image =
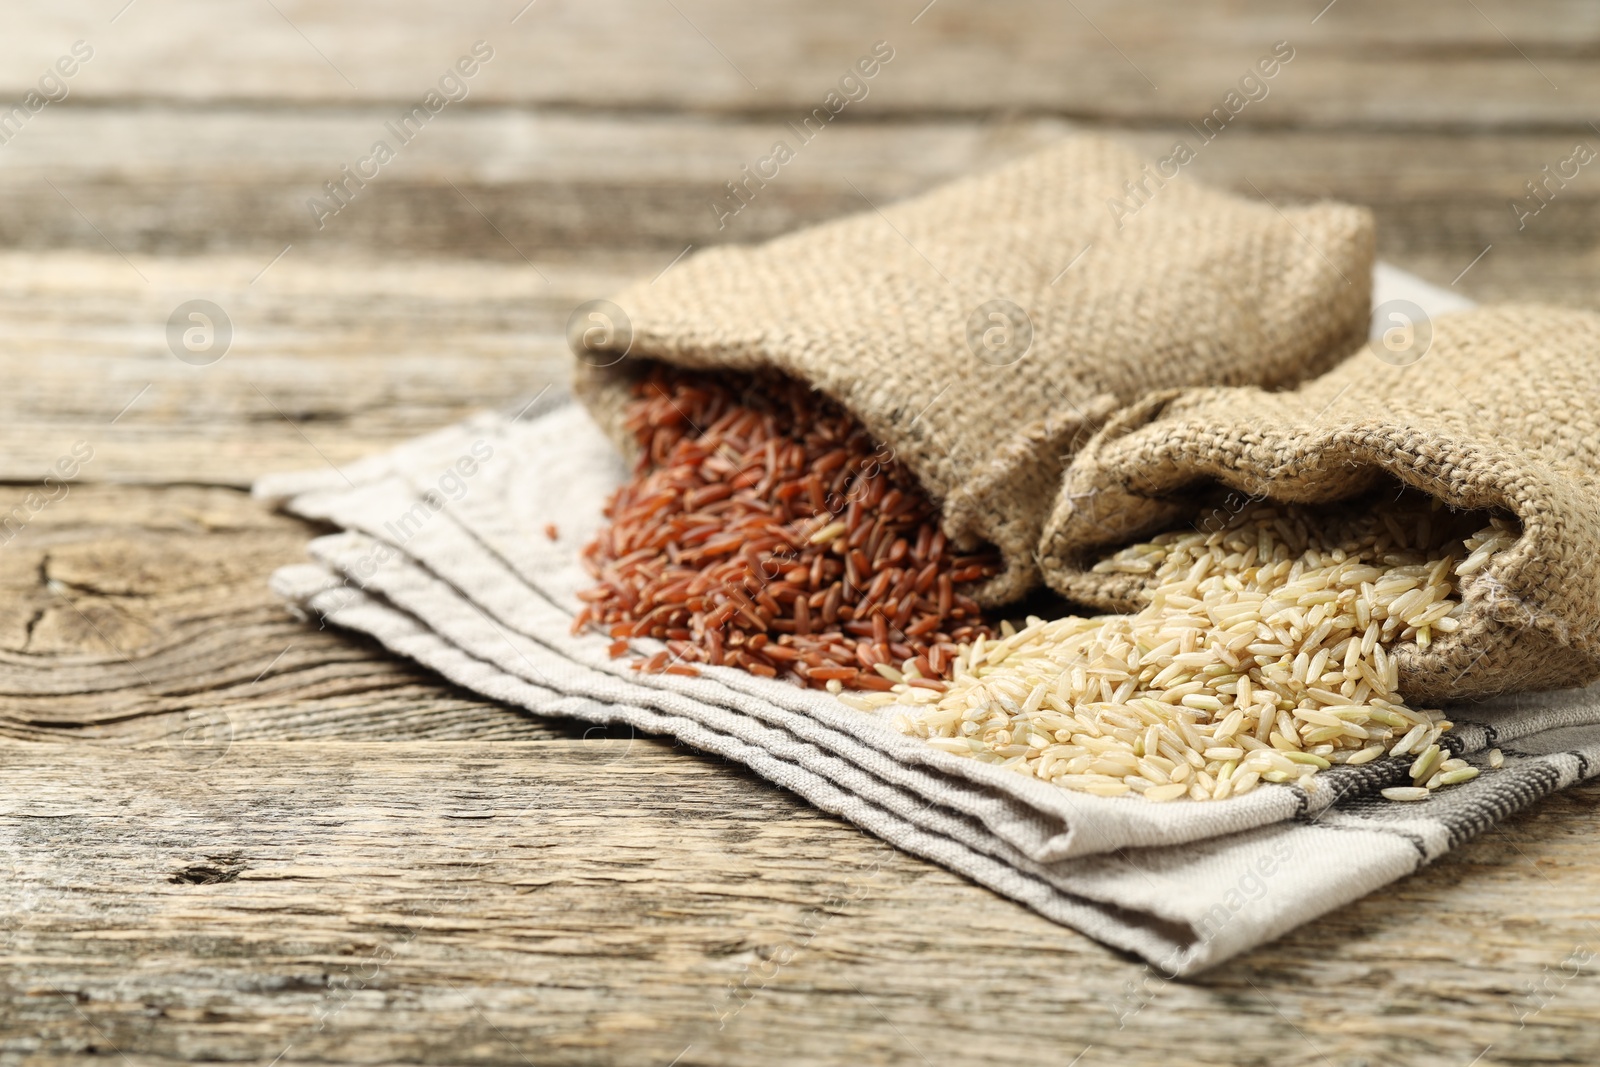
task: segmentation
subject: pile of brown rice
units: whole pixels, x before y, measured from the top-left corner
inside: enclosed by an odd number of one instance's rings
[[[1422,800],[1434,789],[1471,779],[1478,769],[1448,755],[1439,740],[1452,725],[1439,711],[1410,709],[1397,691],[1396,646],[1422,645],[1458,627],[1457,580],[1469,578],[1518,535],[1508,520],[1448,512],[1427,499],[1407,494],[1323,509],[1249,502],[1224,519],[1126,548],[1096,566],[1096,571],[1151,575],[1152,599],[1136,615],[1029,619],[1021,631],[1005,624],[998,640],[980,639],[959,649],[948,691],[940,693],[899,686],[892,692],[844,696],[856,708],[914,705],[896,725],[945,752],[993,763],[1072,789],[1105,796],[1136,793],[1151,801],[1218,800],[1251,792],[1261,782],[1300,782],[1335,764],[1363,764],[1383,756],[1410,756],[1412,785],[1383,790],[1391,800]]]
[[[610,521],[583,553],[595,581],[572,628],[601,627],[613,638],[612,656],[629,655],[636,637],[660,638],[667,647],[636,662],[638,670],[695,675],[697,663],[734,666],[766,677],[786,676],[828,690],[912,688],[939,695],[961,644],[991,635],[976,605],[958,587],[992,577],[1001,570],[997,553],[957,554],[938,528],[938,512],[911,474],[844,409],[802,383],[776,375],[696,374],[657,367],[637,384],[626,418],[640,452],[633,478],[615,493],[605,512]]]

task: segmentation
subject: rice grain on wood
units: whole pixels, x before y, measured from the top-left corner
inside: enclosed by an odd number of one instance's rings
[[[695,663],[736,666],[765,677],[789,677],[834,692],[910,686],[937,696],[962,644],[989,636],[977,604],[959,589],[1000,573],[996,552],[957,555],[938,528],[938,512],[906,469],[837,404],[794,380],[773,375],[697,374],[656,367],[636,385],[626,420],[640,450],[633,478],[613,495],[605,513],[610,522],[584,551],[584,562],[598,584],[584,593],[574,632],[593,626],[610,634],[613,657],[629,654],[633,637],[658,638],[667,647],[634,665],[643,671],[693,673]]]
[[[1406,496],[1317,509],[1249,501],[1234,514],[1127,548],[1096,565],[1098,570],[1152,575],[1152,600],[1135,615],[1030,620],[1023,630],[961,648],[947,692],[926,693],[907,687],[843,698],[862,709],[898,704],[917,705],[897,725],[944,751],[1001,765],[1067,788],[1105,796],[1139,794],[1151,801],[1218,800],[1251,792],[1262,782],[1303,782],[1334,764],[1363,764],[1382,757],[1409,757],[1410,785],[1385,792],[1394,799],[1425,799],[1430,790],[1468,780],[1479,772],[1464,760],[1449,758],[1439,739],[1452,725],[1439,711],[1409,708],[1398,691],[1398,665],[1391,651],[1406,642],[1426,647],[1436,635],[1455,631],[1461,607],[1457,588],[1517,537],[1508,520],[1443,511],[1425,498]]]

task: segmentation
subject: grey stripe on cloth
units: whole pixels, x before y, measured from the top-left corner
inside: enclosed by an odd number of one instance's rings
[[[1414,805],[1374,799],[1376,790],[1407,779],[1404,759],[1319,774],[1310,791],[1274,786],[1219,803],[1152,805],[1136,799],[1091,797],[932,749],[892,729],[892,712],[869,716],[823,694],[726,668],[702,669],[702,678],[640,674],[609,658],[604,636],[569,633],[579,591],[590,583],[576,556],[598,527],[604,498],[626,473],[611,447],[580,408],[549,396],[532,416],[483,415],[341,469],[262,479],[257,496],[346,531],[311,542],[312,563],[282,569],[273,579],[278,592],[305,612],[370,636],[475,692],[543,714],[634,726],[726,757],[907,851],[928,858],[1103,942],[1137,954],[1169,976],[1192,974],[1353,900],[1413,870],[1506,816],[1600,767],[1600,689],[1508,699],[1459,711],[1456,749],[1484,767],[1481,749],[1515,740],[1505,767]]]

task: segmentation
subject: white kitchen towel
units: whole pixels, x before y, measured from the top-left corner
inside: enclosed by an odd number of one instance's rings
[[[550,397],[515,416],[485,415],[345,468],[263,479],[256,492],[295,513],[345,530],[311,543],[313,563],[280,570],[274,587],[308,613],[364,633],[473,690],[542,714],[627,724],[727,756],[908,851],[927,857],[1109,944],[1140,954],[1169,975],[1189,974],[1301,924],[1406,873],[1531,801],[1586,776],[1600,752],[1600,691],[1508,700],[1456,713],[1455,751],[1469,757],[1496,743],[1508,753],[1507,767],[1412,806],[1370,799],[1378,789],[1408,780],[1403,759],[1334,770],[1314,778],[1311,790],[1277,786],[1217,804],[1152,805],[1136,799],[1092,797],[934,750],[890,727],[891,715],[858,713],[824,694],[728,669],[704,669],[700,678],[640,674],[608,656],[606,637],[569,633],[579,590],[590,583],[576,555],[599,525],[604,499],[627,472],[580,407]],[[1432,312],[1446,302],[1405,278],[1408,297]]]

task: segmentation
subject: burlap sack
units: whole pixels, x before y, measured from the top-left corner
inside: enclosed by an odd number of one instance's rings
[[[1358,345],[1368,320],[1373,240],[1370,216],[1360,209],[1331,203],[1286,210],[1204,188],[1186,173],[1170,179],[1125,149],[1097,137],[1078,137],[987,175],[954,183],[905,203],[861,213],[754,247],[719,246],[618,295],[603,319],[576,318],[577,391],[620,446],[632,446],[619,421],[628,385],[645,359],[691,367],[774,368],[806,380],[844,405],[917,476],[942,507],[945,530],[963,548],[990,541],[1004,553],[1005,571],[975,594],[989,604],[1012,600],[1038,581],[1034,551],[1067,458],[1112,412],[1150,390],[1185,384],[1291,385],[1323,371]]]
[[[1142,576],[1094,574],[1088,568],[1110,548],[1147,534],[1194,523],[1220,486],[1236,491],[1231,508],[1252,495],[1283,501],[1327,503],[1351,499],[1397,481],[1431,494],[1452,507],[1502,509],[1521,520],[1521,538],[1463,584],[1465,625],[1422,652],[1405,648],[1399,656],[1402,692],[1414,702],[1437,703],[1518,690],[1578,685],[1600,677],[1600,315],[1538,306],[1501,306],[1461,312],[1433,322],[1431,347],[1414,365],[1394,366],[1378,342],[1326,375],[1291,392],[1271,393],[1251,388],[1210,388],[1160,393],[1116,415],[1075,458],[1041,540],[1041,563],[1047,583],[1073,600],[1110,610],[1134,610],[1142,601]]]

